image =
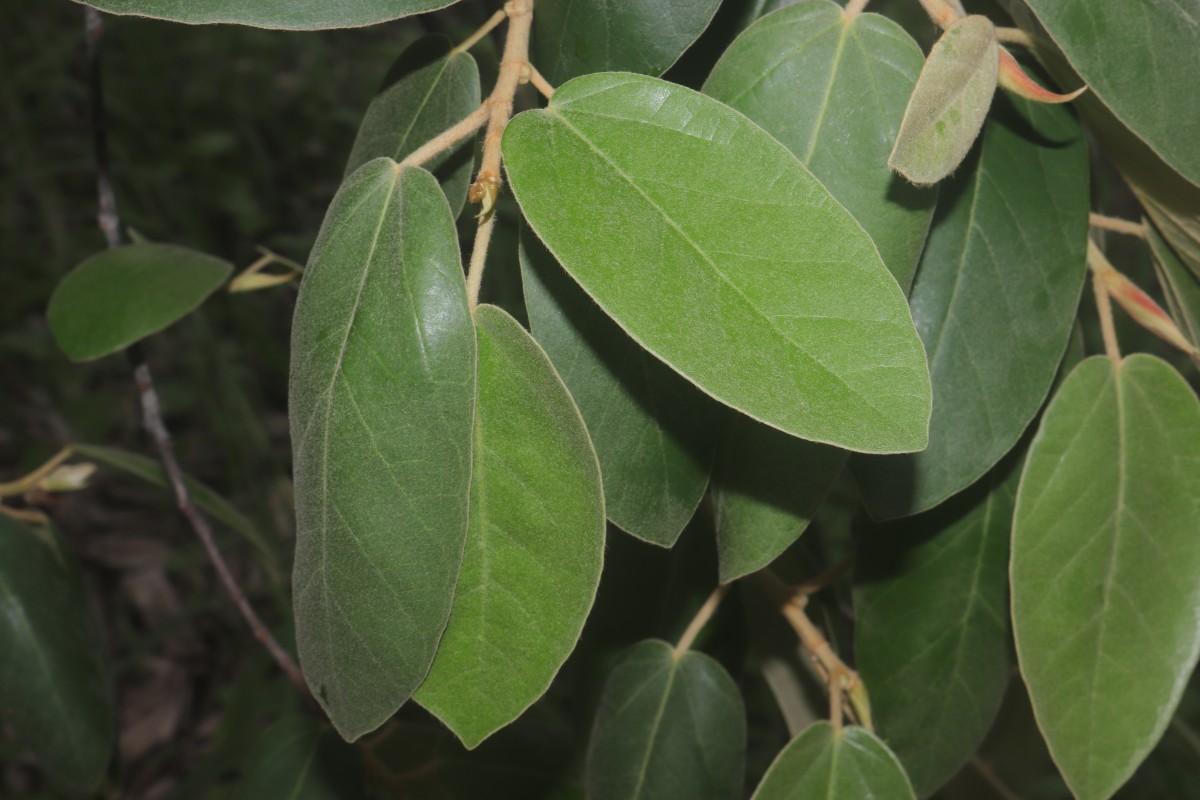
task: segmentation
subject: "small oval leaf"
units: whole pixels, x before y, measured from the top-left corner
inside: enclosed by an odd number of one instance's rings
[[[475,391],[475,335],[469,312],[453,218],[437,181],[421,168],[400,168],[388,158],[367,163],[346,181],[331,205],[304,275],[295,313],[289,393],[298,537],[293,578],[297,645],[308,684],[342,736],[352,740],[380,725],[408,698],[427,672],[449,615],[466,536]]]
[[[195,309],[225,281],[232,272],[231,263],[188,249],[172,245],[143,243],[124,246],[99,253],[85,260],[61,280],[50,299],[46,319],[59,345],[73,362],[90,361],[116,352],[171,325]]]
[[[135,15],[191,24],[232,23],[264,28],[302,30],[362,27],[430,11],[450,5],[458,0],[354,0],[350,2],[332,2],[324,0],[76,0],[109,13]]]
[[[986,17],[971,14],[953,23],[933,47],[910,99],[896,142],[888,162],[889,166],[917,185],[934,184],[951,174],[965,158],[981,129],[997,85],[999,65],[999,49],[994,26]]]
[[[365,796],[364,766],[358,749],[343,742],[332,731],[324,730],[314,718],[296,715],[281,719],[264,733],[246,759],[246,769],[232,800],[261,800],[268,797],[287,798],[291,800],[357,800]]]
[[[576,79],[558,90],[547,109],[521,113],[510,122],[502,141],[512,189],[533,229],[563,266],[636,341],[709,394],[752,417],[797,436],[866,452],[907,452],[925,447],[930,400],[927,366],[902,293],[867,234],[785,147],[739,113],[697,92],[653,78],[626,74],[599,74]]]
[[[586,773],[588,800],[734,800],[741,798],[746,744],[746,719],[741,696],[735,683],[717,661],[693,650],[676,656],[671,645],[659,640],[646,640],[634,646],[619,659],[605,685],[590,741]]]
[[[1162,736],[1200,655],[1200,415],[1200,400],[1169,364],[1151,356],[1133,355],[1116,365],[1105,356],[1086,359],[1069,376],[1046,411],[1025,465],[1016,504],[1011,561],[1012,617],[1019,662],[1041,731],[1066,782],[1079,800],[1104,800],[1126,781]]]
[[[909,781],[897,759],[879,739],[863,728],[855,726],[836,731],[829,722],[822,721],[812,725],[792,741],[774,761],[753,796],[752,800],[827,800],[831,798],[878,798],[882,800],[916,800]]]
[[[477,406],[474,431],[470,516],[466,548],[451,616],[433,665],[414,698],[449,726],[471,748],[520,715],[543,694],[576,643],[593,602],[600,578],[605,534],[605,515],[599,465],[583,420],[545,353],[513,318],[495,306],[482,305],[474,313],[478,344]]]

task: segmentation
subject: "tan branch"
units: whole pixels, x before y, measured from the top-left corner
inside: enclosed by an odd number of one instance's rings
[[[716,588],[700,608],[683,633],[674,650],[674,659],[679,659],[690,649],[699,633],[709,621],[720,604],[728,589],[728,584],[722,584]]]

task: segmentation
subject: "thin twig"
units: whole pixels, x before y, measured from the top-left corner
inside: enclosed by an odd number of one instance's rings
[[[992,767],[976,755],[971,755],[970,762],[972,766],[997,794],[1005,800],[1021,800],[1020,796],[1008,786],[995,772]]]
[[[478,29],[464,41],[452,49],[451,55],[462,53],[467,51],[486,36],[498,26],[507,18],[506,10],[502,9],[497,11]]]
[[[1093,227],[1113,232],[1134,236],[1145,239],[1146,235],[1145,227],[1142,223],[1108,216],[1092,212],[1089,216],[1089,224]]]
[[[844,559],[816,577],[795,587],[796,592],[806,595],[811,595],[825,588],[851,569],[855,563],[855,555],[851,554]]]
[[[14,481],[0,483],[0,498],[24,494],[36,488],[39,483],[73,455],[72,447],[68,446],[63,448],[38,468]]]
[[[961,15],[955,5],[947,0],[918,0],[930,18],[935,24],[944,29],[959,19]]]
[[[482,104],[465,118],[427,142],[404,158],[400,163],[400,167],[421,165],[457,144],[462,140],[478,131],[487,121],[489,117],[489,110],[486,104]]]
[[[997,40],[1002,43],[1022,46],[1028,48],[1033,48],[1037,45],[1037,41],[1028,33],[1020,28],[1006,27],[997,27],[995,29]]]
[[[536,68],[533,64],[528,64],[528,76],[530,84],[534,86],[536,90],[547,99],[551,99],[554,93],[555,89]]]
[[[1119,365],[1122,359],[1116,334],[1110,298],[1102,277],[1096,272],[1092,272],[1092,282],[1095,300],[1101,325],[1102,334],[1106,352],[1115,365]]]
[[[193,503],[185,483],[181,469],[175,457],[172,439],[164,421],[151,371],[137,347],[131,347],[128,354],[135,365],[134,375],[142,410],[143,425],[154,442],[166,476],[175,496],[177,506],[201,542],[215,569],[222,584],[257,640],[261,643],[292,682],[307,696],[308,690],[304,678],[291,656],[277,643],[249,603],[217,547],[210,527],[206,519]],[[89,61],[92,71],[90,83],[100,211],[100,222],[111,249],[120,245],[120,221],[108,173],[108,155],[102,85],[99,72],[103,22],[100,13],[90,7],[85,9]]]
[[[469,309],[473,312],[478,304],[481,290],[483,274],[490,241],[495,222],[495,216],[492,212],[480,215],[475,236],[466,280],[468,303]]]
[[[844,8],[844,14],[847,21],[853,20],[857,16],[862,13],[869,0],[849,0]]]
[[[691,621],[680,638],[674,649],[674,657],[678,660],[691,648],[697,636],[712,617],[728,590],[728,584],[723,584],[718,586],[706,600]]]

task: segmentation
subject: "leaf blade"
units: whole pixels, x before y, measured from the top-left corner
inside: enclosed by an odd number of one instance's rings
[[[752,800],[821,800],[834,797],[877,797],[892,800],[916,800],[909,781],[896,758],[879,739],[865,729],[855,726],[836,731],[830,723],[823,721],[812,725],[790,742],[774,761],[753,796]]]
[[[239,0],[189,0],[181,3],[176,0],[77,0],[107,13],[140,16],[191,24],[229,23],[272,29],[303,30],[362,27],[438,9],[452,4],[458,0],[360,0],[354,3],[331,4],[322,0],[260,0],[250,3]]]
[[[341,741],[331,732],[324,732],[316,721],[308,717],[293,715],[282,718],[264,732],[246,759],[246,770],[233,795],[233,800],[253,800],[267,796],[286,797],[290,800],[352,800],[365,796],[363,764],[358,750]]]

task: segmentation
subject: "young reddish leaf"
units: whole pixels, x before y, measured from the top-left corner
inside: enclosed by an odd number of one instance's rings
[[[1148,295],[1122,273],[1115,269],[1095,244],[1089,240],[1088,248],[1090,264],[1096,279],[1100,281],[1105,289],[1136,322],[1165,341],[1192,356],[1200,355],[1199,351],[1188,339],[1175,323],[1171,316]]]
[[[999,68],[998,81],[1000,86],[1024,98],[1037,102],[1052,104],[1065,103],[1075,99],[1087,89],[1085,85],[1070,93],[1060,94],[1047,90],[1029,77],[1009,51],[1001,45],[999,49]]]

